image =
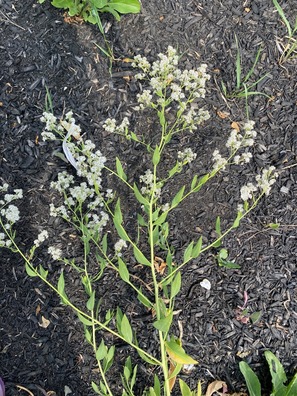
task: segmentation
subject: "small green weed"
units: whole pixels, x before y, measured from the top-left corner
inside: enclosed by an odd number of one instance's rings
[[[272,382],[272,389],[271,396],[297,396],[297,372],[287,386],[286,384],[288,380],[282,365],[276,356],[270,351],[265,351],[264,354],[268,364],[271,376]],[[242,361],[239,365],[241,371],[245,379],[248,389],[250,396],[261,396],[261,385],[259,380],[257,376],[254,372],[249,366],[246,362]]]
[[[264,93],[253,90],[259,83],[269,75],[268,73],[261,77],[255,82],[251,83],[250,80],[253,75],[261,53],[263,48],[259,47],[254,62],[247,74],[243,78],[242,67],[242,59],[240,51],[240,48],[237,36],[235,34],[235,39],[237,52],[236,59],[236,84],[235,88],[232,92],[228,92],[227,88],[224,82],[221,83],[223,93],[225,97],[229,99],[238,98],[246,98],[246,100],[249,96],[256,95],[262,95],[268,97],[270,97]]]
[[[280,65],[291,59],[296,57],[297,55],[297,41],[295,36],[294,38],[294,36],[297,31],[297,15],[296,18],[295,23],[293,27],[291,27],[290,23],[286,17],[283,10],[277,0],[272,0],[274,5],[285,25],[286,26],[288,35],[286,36],[287,42],[284,44],[282,40],[278,39],[277,42],[278,49],[280,50],[281,54],[279,61]]]
[[[84,20],[93,24],[98,24],[98,13],[102,13],[107,12],[112,14],[118,22],[120,19],[120,14],[136,13],[140,12],[140,0],[52,0],[51,3],[54,7],[67,10],[69,16],[81,16]],[[43,3],[47,0],[38,0],[39,3]]]

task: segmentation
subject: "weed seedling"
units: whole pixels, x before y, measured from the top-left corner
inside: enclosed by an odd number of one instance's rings
[[[290,23],[286,17],[283,10],[277,0],[272,0],[274,5],[285,25],[286,26],[288,35],[286,36],[287,42],[285,43],[280,39],[278,37],[276,43],[278,48],[281,53],[280,60],[279,58],[279,63],[282,64],[291,59],[295,58],[297,55],[297,40],[294,36],[297,31],[297,15],[296,18],[295,23],[293,27],[291,27]]]
[[[246,100],[249,96],[256,95],[262,95],[268,97],[270,97],[264,93],[257,91],[253,90],[257,85],[269,75],[268,73],[261,77],[255,82],[251,83],[250,80],[253,75],[261,53],[263,48],[259,47],[254,62],[251,68],[245,76],[243,77],[242,63],[242,59],[240,51],[240,47],[239,45],[237,36],[235,34],[235,39],[237,52],[236,59],[236,87],[232,92],[228,92],[227,88],[224,82],[221,83],[223,95],[228,99],[241,98],[246,98]]]

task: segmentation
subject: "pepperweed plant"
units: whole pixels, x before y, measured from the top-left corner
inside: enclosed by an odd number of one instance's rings
[[[21,189],[8,194],[9,187],[5,183],[1,189],[4,196],[0,203],[1,245],[18,253],[24,258],[27,275],[40,278],[60,296],[62,303],[71,308],[83,325],[85,339],[92,346],[100,375],[100,379],[92,384],[93,390],[100,395],[120,394],[110,384],[109,372],[118,350],[104,337],[107,333],[127,344],[136,351],[144,362],[157,368],[153,377],[147,379],[147,386],[143,391],[143,395],[158,396],[169,396],[179,383],[181,395],[189,395],[189,387],[181,380],[175,385],[176,378],[185,365],[195,365],[198,361],[187,354],[183,346],[182,338],[173,329],[175,321],[175,299],[181,288],[183,268],[202,254],[213,247],[219,246],[221,242],[259,202],[263,195],[268,195],[275,180],[276,174],[273,167],[265,169],[250,182],[240,188],[241,201],[235,209],[234,221],[222,231],[219,216],[215,225],[217,237],[206,246],[201,237],[197,240],[190,241],[184,252],[176,252],[170,243],[170,213],[190,196],[197,193],[220,172],[226,171],[230,165],[243,166],[253,158],[250,150],[257,136],[253,121],[244,122],[240,132],[232,130],[222,150],[215,150],[209,172],[201,177],[194,175],[188,186],[184,185],[165,203],[163,199],[163,192],[168,182],[196,159],[197,155],[190,146],[179,150],[172,166],[164,170],[163,160],[167,145],[175,135],[190,132],[194,133],[209,117],[209,113],[199,105],[205,95],[207,82],[210,78],[203,63],[197,70],[180,70],[178,66],[179,58],[175,49],[169,47],[166,54],[160,54],[157,60],[151,64],[145,57],[136,56],[133,65],[138,71],[136,77],[146,89],[137,95],[138,104],[135,111],[148,111],[149,116],[155,115],[160,129],[154,135],[154,143],[145,130],[141,136],[130,129],[128,117],[119,122],[111,118],[106,120],[103,127],[108,133],[120,135],[122,139],[141,144],[148,158],[146,169],[131,182],[120,158],[115,158],[114,166],[109,166],[106,158],[90,139],[84,139],[80,126],[76,122],[71,111],[60,119],[46,111],[41,120],[46,124],[42,136],[45,141],[61,140],[64,153],[69,162],[69,171],[61,172],[51,186],[56,192],[57,200],[50,205],[50,216],[62,218],[66,225],[72,227],[80,237],[83,258],[79,260],[67,258],[65,250],[52,244],[46,249],[51,259],[61,262],[61,271],[57,282],[50,278],[46,265],[35,265],[36,252],[49,236],[47,230],[40,232],[29,252],[22,252],[15,241],[14,223],[19,219],[19,211],[12,201],[22,198]],[[128,313],[120,309],[103,311],[101,303],[99,283],[109,271],[114,271],[120,282],[127,284],[143,308],[151,313],[151,323],[158,341],[156,350],[149,352],[141,343]],[[134,196],[137,213],[134,235],[127,227],[121,190],[113,191],[107,186],[111,175]],[[67,281],[62,270],[69,265],[78,273],[86,297],[85,302],[80,305],[73,303],[67,294]],[[133,388],[137,380],[137,367],[128,356],[121,377],[123,396],[135,395]],[[143,282],[131,272],[131,256],[146,275]],[[96,262],[95,271],[92,263],[95,257]]]

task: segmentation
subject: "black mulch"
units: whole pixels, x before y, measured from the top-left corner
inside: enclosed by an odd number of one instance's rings
[[[66,246],[70,231],[49,219],[48,206],[52,198],[49,184],[61,170],[71,168],[54,155],[57,146],[42,143],[40,136],[42,129],[40,118],[45,102],[45,86],[50,90],[56,115],[72,109],[87,135],[94,140],[109,159],[119,155],[136,177],[146,169],[145,160],[139,162],[139,147],[130,146],[102,133],[101,123],[109,116],[122,117],[133,113],[132,106],[135,102],[135,82],[125,76],[131,75],[130,66],[120,60],[140,53],[152,60],[170,44],[183,53],[182,64],[189,68],[206,62],[211,77],[205,103],[212,117],[198,132],[175,141],[170,149],[177,150],[184,146],[191,147],[198,154],[196,163],[185,174],[190,180],[195,171],[202,175],[210,166],[209,159],[214,149],[225,143],[232,122],[245,120],[245,100],[224,100],[220,90],[222,80],[230,91],[235,88],[235,33],[239,39],[245,73],[251,67],[259,45],[264,48],[255,71],[257,78],[267,73],[267,77],[256,88],[271,97],[253,96],[249,98],[249,111],[259,133],[253,162],[240,172],[229,172],[220,176],[199,196],[192,196],[172,217],[172,242],[181,253],[186,243],[202,234],[210,241],[216,216],[220,215],[225,226],[232,220],[239,197],[238,187],[267,164],[277,166],[280,176],[269,197],[263,200],[252,214],[225,242],[231,258],[242,267],[236,270],[217,266],[213,252],[191,263],[183,272],[183,288],[177,300],[178,319],[182,325],[184,347],[200,363],[193,371],[181,375],[193,389],[199,378],[205,385],[215,379],[227,381],[230,392],[245,389],[237,363],[243,358],[256,370],[269,394],[269,379],[262,352],[268,349],[277,354],[288,373],[292,374],[297,365],[296,244],[297,215],[296,210],[297,80],[296,63],[288,62],[281,66],[278,62],[280,54],[275,39],[286,36],[286,31],[270,0],[252,1],[143,0],[142,14],[124,16],[119,24],[106,18],[107,35],[119,60],[112,65],[112,75],[109,74],[109,64],[96,45],[105,46],[96,26],[65,23],[62,13],[47,4],[40,5],[34,0],[14,1],[0,0],[0,179],[15,188],[23,188],[25,192],[21,207],[22,219],[17,228],[18,241],[24,251],[29,248],[39,231],[46,228]],[[35,395],[44,395],[51,390],[59,395],[93,395],[89,380],[96,379],[95,365],[91,352],[82,340],[81,326],[71,312],[60,304],[58,298],[41,283],[26,276],[22,260],[18,256],[1,249],[0,304],[0,375],[7,385],[7,395],[27,395],[29,390]],[[135,300],[117,279],[109,276],[102,287],[102,294],[106,308],[115,308],[119,303],[132,318],[141,342],[148,338],[148,348],[154,350],[155,340],[149,325],[149,317],[138,311]],[[263,315],[256,324],[242,322],[235,311],[242,304],[245,290],[249,297],[247,306],[250,313],[261,311]],[[143,386],[151,380],[153,374],[140,364],[139,395]],[[297,16],[293,1],[281,1],[287,15],[292,24]],[[181,177],[165,191],[166,197],[172,196],[185,180]],[[120,345],[116,364],[119,368],[129,352],[124,345]],[[76,291],[77,279],[70,279],[72,296],[76,301],[80,298]],[[212,283],[210,292],[199,285],[205,277]],[[59,273],[58,263],[48,263],[52,273]],[[121,395],[119,381],[114,380],[115,395]],[[51,322],[47,328],[42,327],[42,316]],[[270,223],[279,223],[280,227],[274,230],[266,226]],[[133,209],[127,207],[129,217],[134,215]]]

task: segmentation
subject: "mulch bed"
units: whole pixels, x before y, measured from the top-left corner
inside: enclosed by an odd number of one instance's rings
[[[227,381],[229,392],[246,389],[237,363],[244,358],[259,375],[265,390],[269,395],[269,377],[262,353],[268,349],[278,356],[290,376],[297,367],[297,299],[296,276],[297,177],[296,156],[297,140],[296,63],[290,62],[280,65],[276,38],[286,36],[286,30],[270,0],[237,2],[232,0],[218,1],[152,0],[143,2],[142,14],[124,16],[119,24],[108,16],[104,17],[107,34],[117,59],[111,66],[97,46],[104,46],[104,42],[96,26],[64,22],[62,13],[48,4],[39,5],[35,0],[25,0],[19,3],[8,0],[0,0],[0,181],[25,190],[21,208],[22,220],[17,227],[17,238],[24,251],[29,248],[39,231],[46,228],[67,244],[67,229],[63,235],[63,225],[50,220],[48,206],[54,196],[48,185],[60,171],[70,167],[55,155],[58,145],[43,144],[40,134],[43,126],[40,120],[45,104],[46,86],[51,93],[56,116],[72,109],[84,130],[110,160],[118,156],[127,164],[130,174],[138,176],[146,169],[145,158],[139,162],[139,148],[102,133],[102,124],[108,116],[120,118],[130,114],[134,123],[149,128],[145,121],[133,114],[137,90],[130,65],[122,60],[140,53],[153,60],[171,44],[183,54],[181,64],[189,69],[206,62],[211,78],[204,103],[212,117],[198,131],[174,141],[170,147],[172,151],[180,150],[183,146],[190,147],[197,153],[197,161],[164,193],[171,197],[195,172],[202,174],[209,169],[212,151],[226,142],[231,123],[245,120],[245,101],[241,99],[225,100],[220,89],[222,80],[230,91],[235,87],[236,34],[240,44],[244,73],[252,66],[259,44],[264,48],[255,71],[255,79],[267,74],[266,78],[255,88],[271,97],[251,96],[248,101],[250,119],[255,120],[258,133],[253,162],[239,172],[227,172],[218,177],[201,195],[193,196],[175,212],[171,219],[173,233],[170,239],[177,250],[182,252],[185,245],[202,234],[211,241],[216,217],[221,216],[224,226],[232,221],[239,196],[239,187],[268,164],[278,168],[279,177],[271,193],[224,243],[232,259],[240,265],[241,269],[229,269],[217,266],[215,250],[193,262],[183,270],[183,287],[177,299],[178,320],[183,324],[183,346],[200,364],[189,373],[183,373],[182,377],[193,389],[200,379],[204,386],[215,379]],[[52,391],[59,395],[93,395],[89,381],[97,378],[92,353],[82,341],[83,333],[78,321],[43,284],[26,276],[22,259],[1,248],[0,307],[0,375],[5,381],[8,395],[28,395],[26,388],[36,396]],[[135,316],[134,322],[140,339],[147,339],[149,328],[146,316],[130,307],[135,298],[111,275],[102,287],[106,307],[115,308],[119,304]],[[248,309],[250,313],[261,311],[262,315],[257,323],[244,323],[237,314],[237,307],[242,305],[245,290],[248,294]],[[151,374],[140,363],[139,396]],[[289,2],[283,2],[285,13],[293,25],[296,16]],[[129,352],[124,345],[119,345],[121,355],[116,364],[120,366]],[[213,287],[208,292],[199,285],[206,277]],[[114,382],[115,395],[121,395],[120,382]],[[75,299],[77,281],[72,279],[72,292]],[[48,327],[42,327],[42,316],[51,322]],[[53,272],[59,270],[58,263],[49,263]],[[279,223],[278,230],[267,226],[271,223]],[[149,348],[154,349],[155,341],[152,337]],[[127,215],[133,217],[132,207]]]

